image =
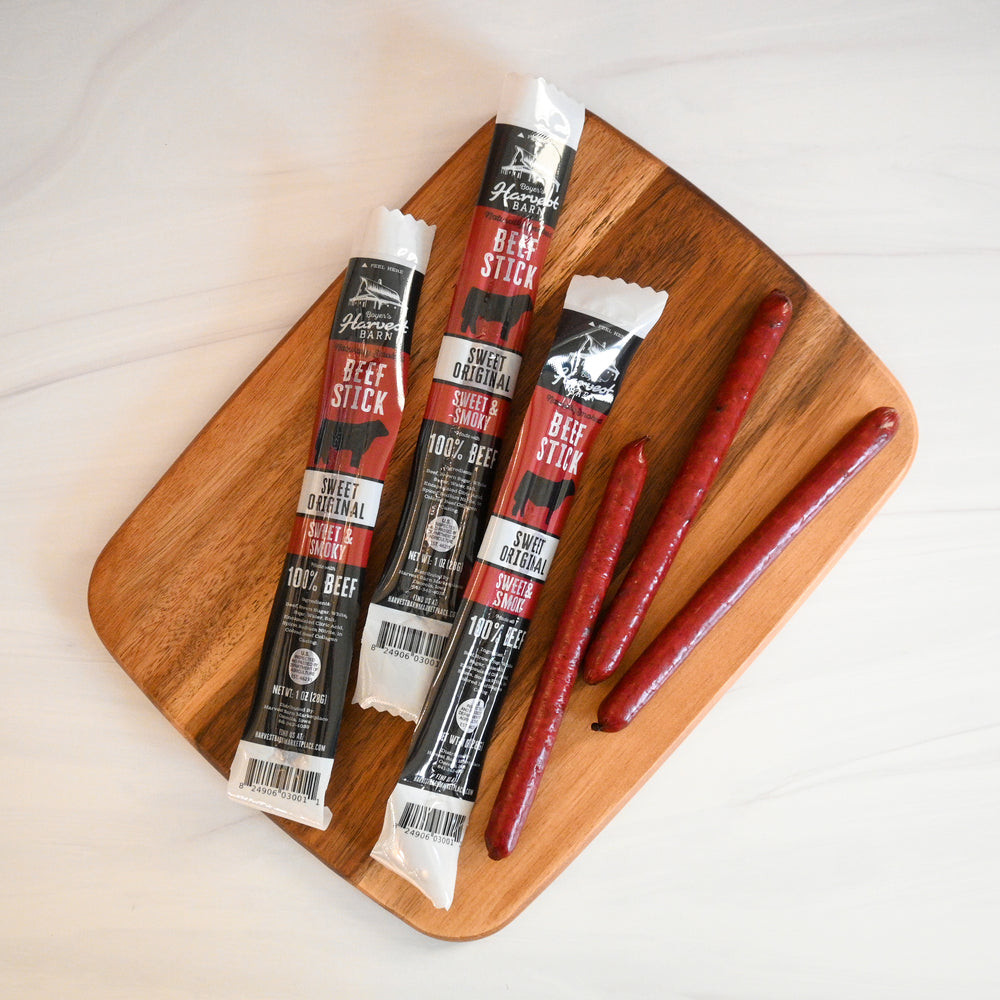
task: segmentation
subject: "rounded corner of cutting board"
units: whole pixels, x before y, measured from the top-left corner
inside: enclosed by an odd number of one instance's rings
[[[88,579],[86,597],[88,613],[97,637],[121,666],[117,651],[118,636],[114,626],[116,620],[112,610],[118,582],[114,572],[114,555],[118,536],[122,530],[120,527],[102,548],[94,562]]]
[[[670,288],[671,298],[662,323],[696,328],[683,334],[692,357],[710,348],[692,342],[700,336],[723,355],[731,345],[732,329],[777,278],[794,285],[795,293],[806,306],[813,297],[824,318],[815,345],[831,354],[823,363],[836,368],[836,350],[828,350],[831,338],[850,346],[855,362],[865,369],[863,387],[842,400],[816,388],[820,403],[800,399],[839,420],[875,398],[906,408],[910,434],[832,545],[825,572],[906,474],[916,451],[916,417],[908,396],[862,340],[809,285],[751,233],[679,174],[590,111],[566,204],[539,293],[539,317],[559,315],[556,303],[547,304],[575,273],[628,272],[626,278]],[[196,651],[203,631],[206,636],[237,624],[201,621],[206,612],[198,594],[175,587],[168,596],[149,591],[148,582],[187,562],[209,559],[214,553],[180,549],[201,537],[197,530],[172,533],[152,555],[142,548],[143,525],[167,513],[174,528],[201,527],[214,515],[190,470],[209,467],[217,490],[220,477],[247,483],[246,458],[264,433],[289,450],[284,469],[294,465],[296,438],[274,426],[294,410],[308,426],[315,404],[302,372],[319,358],[326,334],[320,329],[331,307],[336,280],[236,392],[98,555],[88,584],[88,605],[96,633],[125,671],[209,761],[219,758],[219,748],[236,742],[234,689],[246,675],[247,615],[256,629],[267,613],[267,602],[259,598],[251,611],[237,610],[243,632],[228,651],[225,634],[208,659],[223,675],[217,693],[197,691],[205,666],[186,689],[178,673],[198,666],[173,653],[171,641]],[[721,693],[687,704],[688,719],[679,735],[659,736],[639,726],[627,739],[642,751],[626,783],[601,799],[601,750],[588,745],[583,768],[596,789],[588,793],[597,806],[567,840],[553,842],[545,822],[519,847],[520,859],[486,863],[484,850],[464,850],[460,858],[459,894],[451,911],[437,911],[410,886],[366,859],[373,817],[365,812],[363,832],[345,825],[357,821],[362,806],[371,812],[385,805],[367,799],[320,837],[282,828],[365,895],[423,934],[450,941],[479,940],[508,926],[604,826],[697,723]],[[431,268],[447,267],[461,256],[467,198],[476,189],[493,122],[487,122],[410,199],[404,209],[452,234],[452,242],[435,248]],[[344,755],[364,781],[366,765],[383,781],[391,764],[376,750],[384,733],[398,750],[398,732],[385,720],[354,722],[343,727]],[[413,354],[421,353],[425,382],[438,335],[444,330],[450,276],[428,275],[438,301],[423,303],[415,326]],[[533,686],[529,670],[515,677],[504,709],[506,724],[497,729],[509,745]],[[283,532],[281,501],[262,502],[258,520],[240,527],[267,533],[272,548]],[[245,415],[248,397],[261,418],[246,429],[239,461],[225,451],[239,423],[226,417],[234,411]],[[623,426],[628,407],[621,401],[597,450],[612,454],[632,431]],[[683,444],[683,434],[671,426],[661,445],[661,465],[669,467]],[[408,468],[391,468],[385,494],[398,502],[406,488]],[[749,662],[799,603],[794,601],[762,631]],[[715,554],[703,555],[693,533],[685,557],[707,571]],[[410,398],[404,412],[404,429],[420,423],[423,399]],[[697,389],[679,413],[690,426],[690,408],[696,408],[707,378],[699,368]],[[593,486],[582,490],[574,512],[578,520],[594,502]],[[537,620],[534,641],[541,650],[552,623]],[[566,571],[555,566],[547,590],[558,591]],[[564,540],[564,566],[580,539]],[[670,356],[671,372],[696,363]],[[838,385],[850,386],[851,372],[837,371]],[[487,783],[496,780],[497,764],[486,763]],[[713,352],[699,355],[701,364],[717,365]],[[607,197],[609,180],[620,179],[613,200]],[[736,460],[743,461],[759,446],[751,443]],[[801,411],[787,422],[800,433]],[[768,428],[757,428],[761,441],[772,440]],[[197,567],[185,566],[188,579],[197,579]],[[821,573],[803,585],[800,600]],[[189,712],[182,698],[198,699]],[[731,664],[731,674],[741,672],[743,662]],[[242,572],[238,565],[226,567],[230,575]],[[704,254],[718,253],[718,260],[704,261]]]
[[[887,365],[875,352],[866,341],[836,310],[831,303],[811,286],[807,286],[808,294],[822,305],[864,349],[869,364],[883,383],[887,405],[892,405],[900,416],[900,427],[891,443],[894,447],[890,453],[896,471],[892,483],[886,488],[882,500],[887,499],[898,487],[909,472],[915,460],[919,445],[920,429],[916,408],[909,394],[900,381]]]

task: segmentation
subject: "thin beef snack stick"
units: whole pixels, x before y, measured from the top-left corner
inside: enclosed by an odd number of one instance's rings
[[[351,665],[364,573],[388,464],[401,422],[405,397],[412,327],[435,228],[400,212],[379,208],[372,213],[347,268],[328,343],[325,372],[306,469],[302,481],[295,524],[272,605],[259,664],[255,698],[230,770],[228,795],[242,804],[325,830],[333,816],[323,803],[330,778]]]
[[[485,517],[546,254],[569,187],[571,170],[584,121],[584,108],[542,79],[511,74],[505,79],[491,146],[417,442],[406,499],[382,576],[376,585],[364,625],[354,701],[363,707],[383,710],[415,722],[422,707],[485,528]]]
[[[500,786],[484,835],[489,856],[496,861],[507,857],[516,846],[533,803],[566,709],[591,632],[609,587],[644,484],[648,468],[644,450],[647,438],[641,438],[624,446],[617,457],[581,557],[547,657],[534,692],[515,747]]]
[[[893,437],[898,427],[898,413],[890,407],[880,407],[868,413],[829,451],[719,567],[622,676],[599,707],[594,730],[616,732],[626,727],[700,642],[809,523],[830,502]]]
[[[594,685],[607,678],[619,668],[668,570],[710,490],[755,393],[792,317],[792,305],[785,293],[775,290],[762,301],[741,341],[680,470],[587,651],[583,669],[584,680]]]
[[[537,382],[429,696],[401,774],[387,804],[382,832],[371,856],[419,888],[437,907],[448,908],[453,900],[461,842],[477,793],[485,754],[581,476],[587,456],[618,393],[630,360],[666,305],[667,294],[611,278],[576,276],[571,280],[555,341]]]

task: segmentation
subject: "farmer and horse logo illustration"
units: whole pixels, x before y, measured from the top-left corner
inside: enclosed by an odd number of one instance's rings
[[[533,144],[530,149],[523,145],[515,144],[510,162],[500,168],[500,176],[509,176],[538,185],[544,189],[548,197],[559,191],[559,182],[555,175],[560,165],[560,153],[548,140],[540,136],[524,137]]]
[[[619,364],[627,363],[626,342],[631,336],[627,334],[624,339],[616,332],[592,324],[566,339],[562,346],[565,350],[552,354],[546,363],[546,371],[553,387],[569,398],[590,404],[603,403],[610,406],[621,374]]]

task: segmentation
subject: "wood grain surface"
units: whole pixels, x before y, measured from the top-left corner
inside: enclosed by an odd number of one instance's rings
[[[455,941],[493,933],[518,914],[604,827],[741,673],[859,533],[907,472],[917,445],[916,421],[906,394],[871,351],[820,296],[761,242],[683,178],[597,117],[588,115],[565,207],[546,262],[506,445],[508,452],[557,322],[568,281],[575,274],[604,274],[670,291],[665,313],[641,349],[589,463],[488,754],[481,791],[462,850],[455,901],[450,911],[437,910],[417,891],[370,859],[386,801],[406,754],[412,726],[385,714],[347,705],[328,800],[334,819],[326,832],[274,820],[336,873],[423,933]],[[589,727],[608,685],[577,687],[527,827],[513,856],[499,863],[489,860],[482,840],[485,821],[617,449],[640,433],[649,434],[650,477],[622,560],[629,559],[662,498],[746,324],[763,296],[778,286],[794,301],[796,314],[718,479],[636,641],[637,653],[725,556],[848,427],[875,405],[893,405],[903,418],[896,438],[802,535],[688,660],[632,725],[620,734],[593,733]],[[93,569],[89,597],[92,620],[108,650],[167,718],[225,776],[249,710],[267,616],[293,521],[341,275],[210,421],[108,543]],[[492,121],[483,126],[404,207],[438,228],[415,329],[408,402],[386,485],[370,561],[365,600],[386,557],[405,491],[411,457],[492,134]]]

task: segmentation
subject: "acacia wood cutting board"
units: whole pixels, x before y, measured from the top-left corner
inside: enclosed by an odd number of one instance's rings
[[[901,387],[846,323],[776,255],[683,178],[594,115],[588,114],[566,203],[547,258],[505,448],[508,453],[557,322],[568,281],[576,273],[621,277],[671,293],[664,315],[643,346],[593,452],[501,716],[462,852],[454,905],[437,911],[418,891],[368,858],[382,823],[384,805],[405,759],[412,726],[388,715],[347,706],[327,802],[334,816],[324,832],[275,819],[291,836],[356,887],[422,932],[446,939],[470,939],[494,932],[523,909],[597,834],[725,691],[847,547],[905,475],[918,439],[913,411]],[[89,596],[92,620],[108,650],[161,711],[225,776],[249,709],[267,617],[293,521],[341,276],[304,315],[199,434],[108,543],[94,567]],[[488,859],[483,842],[484,825],[615,455],[624,443],[647,433],[650,475],[621,565],[631,558],[675,472],[742,333],[761,298],[776,286],[791,294],[796,314],[714,487],[653,606],[634,649],[641,650],[709,573],[841,434],[870,408],[887,403],[899,409],[902,427],[894,440],[803,534],[702,644],[629,728],[620,734],[593,733],[589,727],[607,686],[577,688],[526,830],[514,855],[499,863]],[[489,121],[410,200],[404,209],[438,227],[414,333],[408,402],[384,492],[368,573],[365,601],[381,570],[403,501],[411,458],[492,135]]]

